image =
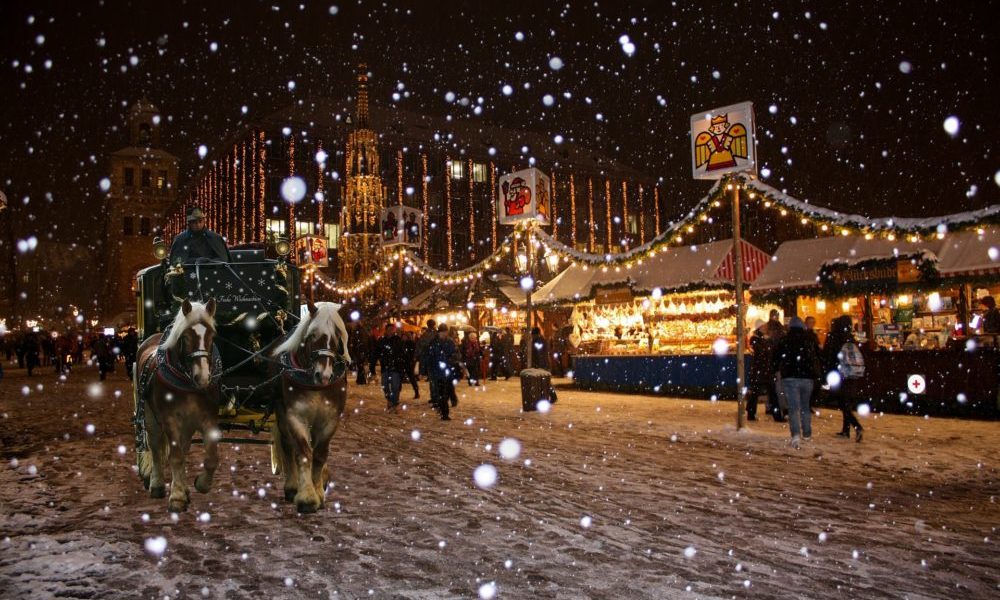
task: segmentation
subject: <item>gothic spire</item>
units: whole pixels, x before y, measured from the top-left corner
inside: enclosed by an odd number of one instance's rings
[[[357,115],[356,128],[361,129],[365,129],[369,128],[369,120],[368,91],[367,84],[368,80],[367,65],[363,63],[358,66],[358,84],[357,107]]]

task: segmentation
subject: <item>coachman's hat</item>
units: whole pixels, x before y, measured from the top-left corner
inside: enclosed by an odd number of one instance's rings
[[[189,222],[200,220],[205,218],[204,212],[198,207],[194,207],[189,209],[186,217],[186,221]]]

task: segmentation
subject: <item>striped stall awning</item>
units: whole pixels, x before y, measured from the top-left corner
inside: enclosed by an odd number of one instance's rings
[[[742,239],[740,245],[743,268],[743,281],[749,283],[754,282],[771,260],[771,256],[762,250]],[[715,275],[717,279],[732,281],[735,277],[733,268],[735,260],[731,249],[718,268]]]

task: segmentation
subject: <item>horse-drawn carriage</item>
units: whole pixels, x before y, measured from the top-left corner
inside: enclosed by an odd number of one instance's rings
[[[322,310],[309,303],[309,311],[300,314],[299,277],[297,268],[283,259],[266,259],[262,249],[231,250],[231,262],[207,261],[171,266],[165,261],[137,273],[138,331],[142,341],[133,375],[136,462],[145,485],[154,497],[165,496],[164,467],[169,459],[173,480],[170,510],[184,510],[188,501],[182,460],[191,442],[203,442],[206,450],[205,471],[194,483],[200,492],[208,491],[217,462],[217,442],[272,443],[272,468],[286,471],[285,495],[291,500],[299,486],[314,487],[309,477],[296,484],[299,469],[289,461],[294,448],[283,447],[281,436],[295,435],[287,425],[297,404],[324,401],[326,406],[342,406],[345,389],[342,381],[347,362],[346,333],[335,304],[321,303]],[[326,449],[340,412],[324,415],[321,423],[307,423],[305,431],[330,429],[326,440],[312,432],[312,442],[323,442],[323,451],[312,449],[325,465]],[[295,497],[301,511],[313,510],[323,503],[310,493],[305,501]],[[271,439],[251,437],[263,432],[272,433]],[[322,490],[325,478],[316,479],[317,490]],[[235,430],[241,437],[225,437]]]

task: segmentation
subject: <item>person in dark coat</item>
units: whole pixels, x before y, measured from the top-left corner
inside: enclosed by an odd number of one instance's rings
[[[230,262],[230,256],[224,238],[206,228],[204,211],[197,207],[190,207],[186,213],[187,229],[175,237],[171,246],[169,261],[170,265],[185,264],[195,262],[199,259],[207,259],[226,262]]]
[[[842,429],[838,436],[850,438],[852,426],[856,432],[857,442],[861,441],[863,434],[863,428],[853,412],[854,404],[858,395],[860,379],[847,376],[846,369],[841,369],[841,364],[845,358],[843,354],[845,344],[854,344],[856,349],[858,345],[854,336],[852,321],[850,315],[842,315],[831,322],[830,331],[823,349],[823,362],[825,375],[830,386],[830,397],[836,401],[843,417]]]
[[[433,319],[429,319],[426,324],[426,328],[422,333],[416,343],[416,357],[419,362],[420,374],[426,377],[430,381],[429,367],[427,360],[427,352],[429,345],[437,336],[436,323]]]
[[[410,364],[405,352],[403,339],[399,336],[399,331],[395,324],[389,324],[384,331],[384,335],[378,340],[378,360],[381,364],[381,374],[383,391],[387,401],[387,410],[394,410],[399,404],[399,397],[403,377]]]
[[[136,356],[138,347],[138,337],[135,327],[130,327],[122,341],[121,348],[125,364],[125,372],[128,377],[133,377],[133,366],[136,360]]]
[[[34,368],[40,367],[40,357],[41,347],[36,332],[30,332],[26,334],[22,343],[22,351],[28,376],[32,376]]]
[[[409,382],[413,389],[414,393],[414,399],[420,399],[417,375],[415,371],[416,367],[416,343],[412,332],[405,332],[402,337],[403,339],[403,351],[407,366],[406,370],[404,374],[404,379]]]
[[[995,299],[991,296],[985,296],[978,301],[986,309],[984,315],[982,329],[984,334],[1000,334],[1000,311],[997,307]]]
[[[747,379],[747,396],[746,407],[748,420],[756,421],[758,401],[759,396],[766,396],[768,406],[777,406],[777,400],[775,386],[774,352],[775,342],[764,333],[765,325],[764,321],[758,320],[749,344],[752,354],[750,369]]]
[[[819,376],[819,349],[812,338],[806,331],[803,321],[797,317],[791,317],[788,331],[778,343],[775,353],[775,370],[781,374],[783,387],[788,400],[790,429],[793,447],[798,448],[801,438],[809,440],[812,436],[810,398],[813,387]]]
[[[353,365],[357,372],[356,384],[360,385],[366,385],[367,379],[369,342],[367,332],[363,326],[356,324],[352,333],[349,337],[349,351],[354,362]]]
[[[531,331],[531,348],[532,368],[543,369],[548,370],[550,366],[549,353],[549,346],[547,341],[542,334],[540,328],[534,326]]]
[[[450,420],[449,412],[450,388],[454,388],[453,382],[455,377],[453,360],[457,352],[457,348],[448,333],[448,326],[442,323],[438,329],[438,334],[429,344],[427,350],[427,364],[431,387],[431,404],[440,414],[442,420]]]
[[[112,347],[112,341],[110,337],[101,335],[96,339],[93,349],[93,353],[97,360],[101,382],[104,381],[109,373],[113,372],[114,368],[114,355]]]

